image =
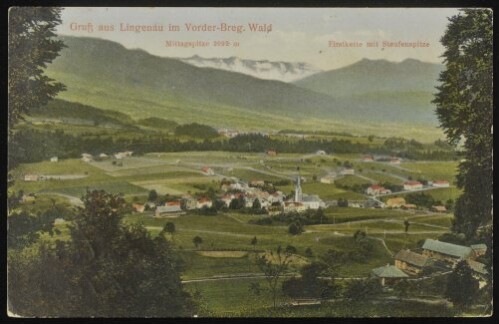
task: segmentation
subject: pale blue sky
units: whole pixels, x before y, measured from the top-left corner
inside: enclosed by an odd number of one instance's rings
[[[62,15],[63,22],[58,29],[60,34],[68,35],[98,37],[119,42],[128,48],[141,48],[155,55],[169,57],[188,57],[196,54],[205,57],[222,57],[237,56],[242,58],[300,62],[306,62],[325,70],[341,67],[355,62],[363,58],[399,61],[409,58],[413,58],[428,62],[441,62],[442,47],[439,41],[444,32],[449,17],[458,13],[458,9],[446,8],[386,9],[382,8],[65,8]],[[120,23],[137,24],[164,24],[176,24],[182,26],[182,32],[98,32],[70,31],[71,23],[84,24],[91,23],[95,26],[101,24],[112,24],[118,29]],[[431,44],[427,48],[328,48],[328,40],[343,41],[423,41]],[[215,40],[239,41],[240,47],[170,48],[163,46],[166,40],[176,41]],[[202,24],[217,24],[224,23],[245,25],[246,31],[242,33],[222,32],[187,32],[184,27],[185,23]],[[272,24],[272,33],[253,33],[248,31],[247,23],[261,23]]]

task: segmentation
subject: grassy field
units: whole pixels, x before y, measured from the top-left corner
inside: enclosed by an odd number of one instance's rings
[[[253,276],[260,272],[255,263],[255,256],[270,250],[290,245],[298,249],[288,270],[292,273],[297,273],[303,265],[314,260],[331,249],[347,253],[358,251],[358,246],[352,235],[358,230],[365,231],[374,250],[363,260],[346,262],[337,270],[340,277],[365,277],[370,275],[372,269],[393,262],[392,254],[403,248],[416,248],[427,238],[437,238],[450,227],[453,215],[449,214],[429,214],[421,211],[411,212],[394,209],[377,209],[330,207],[324,210],[328,224],[305,226],[305,232],[295,236],[289,234],[287,225],[250,225],[249,221],[269,216],[230,212],[209,216],[185,214],[177,218],[154,218],[152,212],[125,215],[124,223],[142,223],[153,237],[159,234],[166,222],[174,222],[176,230],[173,236],[166,235],[184,262],[182,280],[188,280],[226,276]],[[16,180],[11,190],[39,193],[35,204],[24,204],[23,208],[34,213],[50,207],[52,203],[69,205],[69,200],[60,194],[79,197],[89,188],[103,189],[110,192],[127,194],[127,200],[145,202],[149,189],[155,189],[160,194],[180,194],[220,188],[219,181],[224,177],[236,177],[245,180],[260,179],[271,181],[282,179],[282,174],[295,176],[298,164],[301,174],[308,178],[302,185],[304,194],[318,194],[324,201],[345,198],[351,200],[364,200],[364,195],[337,188],[335,184],[325,184],[312,180],[313,174],[318,176],[337,168],[337,161],[356,161],[359,155],[308,156],[302,160],[303,156],[299,154],[282,154],[272,158],[259,153],[245,154],[221,152],[182,152],[178,153],[153,153],[138,157],[120,160],[124,166],[113,165],[112,160],[88,163],[76,159],[62,160],[56,163],[45,162],[20,165],[13,173]],[[234,316],[260,312],[271,304],[266,291],[257,297],[249,291],[249,283],[260,283],[261,288],[266,286],[262,278],[238,278],[219,281],[187,281],[184,286],[190,291],[198,291],[202,302],[214,314],[222,316]],[[400,168],[380,163],[354,162],[356,170],[363,167],[362,175],[380,182],[401,183],[394,175],[406,177],[419,171],[429,172],[427,178],[452,179],[454,162],[420,163],[403,163]],[[25,173],[52,175],[85,175],[82,179],[26,182],[21,179]],[[461,192],[455,188],[444,188],[426,191],[439,200],[455,199]],[[322,306],[316,308],[304,308],[289,311],[299,314],[339,314],[334,307]],[[68,230],[65,224],[57,225],[62,234],[54,237],[44,235],[43,240],[68,239]],[[351,185],[370,182],[355,176],[348,176],[336,182]],[[210,166],[223,175],[207,176],[201,174],[200,169],[204,164]],[[294,183],[278,187],[287,194],[294,190]],[[203,243],[197,247],[193,243],[194,236],[201,236]],[[408,233],[404,232],[404,219],[411,221]],[[250,167],[270,173],[265,175],[246,168]],[[279,296],[279,302],[289,301],[285,296]],[[256,246],[250,243],[255,236],[257,240]],[[304,252],[311,248],[312,257]]]

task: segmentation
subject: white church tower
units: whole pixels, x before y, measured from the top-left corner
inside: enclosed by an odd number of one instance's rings
[[[295,197],[294,201],[297,202],[302,202],[302,197],[301,180],[301,176],[299,170],[299,166],[298,169],[298,176],[296,181],[295,190]]]

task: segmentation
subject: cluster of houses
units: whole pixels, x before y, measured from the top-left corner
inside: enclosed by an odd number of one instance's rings
[[[382,286],[393,284],[401,280],[425,274],[450,271],[460,261],[465,260],[472,270],[475,277],[483,282],[483,277],[488,274],[484,264],[475,260],[486,253],[487,247],[485,244],[477,244],[469,246],[464,246],[446,242],[430,239],[426,239],[421,248],[413,251],[406,249],[400,250],[394,257],[394,265],[387,264],[386,266],[379,267],[372,270],[372,275],[380,279]]]
[[[364,204],[364,207],[368,207],[387,208],[394,209],[399,208],[405,210],[415,210],[419,207],[417,205],[408,203],[406,202],[405,198],[401,197],[393,197],[388,199],[384,202],[378,200],[374,197],[368,201]],[[430,211],[437,213],[446,213],[448,209],[444,206],[440,205],[431,206]],[[371,202],[372,206],[369,206],[368,202]]]
[[[392,191],[381,186],[377,184],[374,184],[366,189],[366,194],[373,196],[388,194],[392,194]],[[403,191],[414,191],[421,190],[425,187],[421,182],[417,181],[411,181],[404,182],[403,187]],[[450,186],[449,181],[445,180],[438,180],[436,181],[429,181],[427,185],[428,187],[443,188],[447,188]]]
[[[217,130],[217,131],[219,135],[229,138],[231,138],[235,137],[239,135],[256,134],[264,136],[268,136],[272,133],[273,134],[275,134],[275,132],[268,133],[270,132],[252,131],[246,132],[240,131],[224,128],[220,129]]]
[[[235,179],[222,181],[221,188],[224,193],[216,198],[228,208],[234,199],[241,200],[246,208],[250,208],[254,206],[255,200],[258,200],[260,207],[266,210],[269,215],[279,214],[285,212],[302,212],[309,209],[316,210],[320,208],[325,208],[326,204],[316,195],[307,195],[302,192],[301,183],[301,178],[299,175],[296,180],[294,197],[288,198],[280,191],[274,191],[270,192],[264,189],[266,185],[265,181],[261,180],[253,180],[248,183]],[[158,206],[151,202],[144,204],[133,203],[132,206],[135,211],[141,213],[147,209],[151,210],[155,210],[154,216],[159,217],[176,217],[188,210],[207,208],[211,208],[215,202],[206,197],[200,197],[196,198],[188,194],[184,194],[181,198],[175,201],[171,201]],[[204,171],[208,174],[208,169]]]
[[[102,153],[94,157],[92,154],[86,153],[82,153],[81,156],[81,160],[84,162],[91,162],[95,160],[95,159],[99,159],[102,160],[110,158],[111,156],[116,159],[122,159],[130,157],[133,155],[133,151],[125,151],[123,152],[118,152],[111,155],[105,154],[107,153]]]
[[[350,167],[343,167],[336,171],[331,171],[326,174],[319,179],[320,182],[326,184],[333,184],[335,180],[343,176],[348,176],[356,174],[354,168]]]

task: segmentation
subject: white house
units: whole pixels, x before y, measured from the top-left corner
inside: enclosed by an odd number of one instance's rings
[[[448,188],[450,186],[449,181],[443,180],[436,180],[438,181],[434,181],[432,184],[433,187],[444,188]]]
[[[24,181],[38,181],[39,179],[39,175],[35,174],[25,174],[24,177]]]
[[[196,208],[200,209],[201,208],[205,207],[210,208],[212,207],[212,201],[210,199],[206,198],[201,198],[197,200]]]
[[[326,152],[323,150],[319,150],[314,154],[319,155],[326,155]]]
[[[284,212],[301,212],[306,210],[307,208],[303,203],[299,202],[291,201],[289,201],[284,203]]]
[[[50,158],[50,162],[58,162],[58,158],[59,157],[55,156]]]
[[[340,173],[342,175],[354,175],[354,169],[352,168],[345,168],[341,170]]]
[[[401,163],[401,159],[399,158],[391,158],[389,161],[390,164],[395,164],[397,165]]]
[[[207,175],[212,176],[215,174],[213,169],[209,167],[205,166],[206,167],[202,167],[201,170],[203,173],[203,174]]]
[[[423,188],[423,184],[418,181],[407,181],[409,182],[405,182],[403,186],[404,188],[404,190],[418,190]]]
[[[92,155],[87,153],[83,153],[82,155],[81,153],[81,160],[84,162],[91,162],[93,160],[93,156]]]
[[[336,177],[337,177],[336,173],[332,172],[334,173],[329,173],[329,174],[320,178],[320,182],[322,183],[329,184],[333,184]]]

